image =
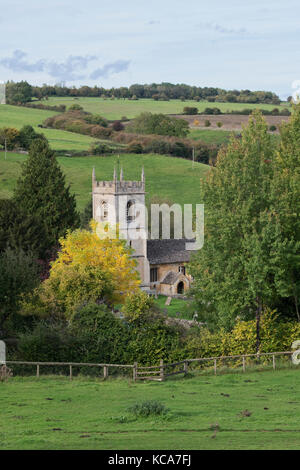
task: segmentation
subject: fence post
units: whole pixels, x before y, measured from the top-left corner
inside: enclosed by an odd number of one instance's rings
[[[69,377],[71,381],[72,379],[72,365],[70,365],[69,368]]]
[[[108,378],[108,368],[109,367],[105,366],[103,368],[103,378],[106,379]]]
[[[217,372],[217,362],[215,358],[214,360],[214,373],[216,376]]]
[[[39,378],[39,364],[37,364],[36,377]]]
[[[188,372],[188,361],[185,361],[184,364],[184,374],[186,375]]]
[[[137,376],[137,362],[134,362],[133,367],[133,381],[136,382]]]
[[[162,360],[160,360],[160,375],[161,381],[164,381],[164,361]]]
[[[275,371],[276,367],[276,362],[275,355],[273,355],[273,368]]]
[[[245,372],[245,356],[242,357],[243,365],[243,372]]]

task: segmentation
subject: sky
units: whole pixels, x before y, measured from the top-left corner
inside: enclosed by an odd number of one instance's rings
[[[275,92],[283,98],[293,94],[300,83],[300,0],[252,0],[246,3],[239,0],[126,0],[83,0],[0,0],[0,81],[12,80],[16,81],[25,80],[32,84],[52,84],[64,82],[68,86],[95,85],[107,88],[131,85],[135,83],[157,83],[166,82],[234,89],[267,90]]]

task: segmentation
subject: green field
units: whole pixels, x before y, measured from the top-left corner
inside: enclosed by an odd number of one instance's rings
[[[194,204],[199,203],[200,179],[210,167],[196,162],[192,168],[192,162],[184,159],[166,156],[148,154],[142,155],[120,154],[120,163],[123,167],[125,179],[140,179],[142,166],[145,168],[146,184],[146,201],[186,204]],[[58,161],[66,176],[67,182],[71,184],[71,191],[75,193],[79,210],[83,209],[91,197],[91,176],[93,167],[95,167],[97,180],[111,180],[113,176],[113,169],[117,159],[116,155],[96,157],[58,157]],[[8,153],[6,161],[4,152],[0,152],[0,198],[10,198],[14,187],[21,170],[21,163],[27,158],[24,154]]]
[[[199,449],[300,449],[300,403],[299,396],[300,378],[298,370],[285,370],[231,374],[216,376],[210,375],[171,379],[162,382],[134,383],[129,379],[110,379],[106,380],[75,377],[72,382],[63,377],[13,378],[0,385],[1,416],[0,421],[0,449],[117,449],[170,449],[184,450]],[[137,418],[127,411],[128,407],[143,400],[158,400],[171,410],[163,417]]]
[[[155,300],[155,304],[162,310],[167,310],[168,314],[168,316],[178,318],[182,318],[191,319],[190,305],[189,301],[178,298],[172,298],[171,303],[169,306],[164,305],[167,299],[167,297],[165,296],[159,295],[157,299]]]
[[[189,133],[188,138],[196,140],[200,140],[209,144],[227,144],[229,141],[232,131],[215,130],[207,130],[191,128]]]
[[[183,113],[183,108],[187,106],[197,107],[200,113],[207,107],[217,107],[223,112],[234,110],[241,110],[247,108],[255,109],[256,108],[271,110],[275,108],[275,105],[263,104],[228,103],[211,103],[207,101],[203,101],[197,102],[188,100],[183,102],[181,100],[157,101],[150,99],[129,100],[127,99],[109,99],[86,97],[81,98],[57,97],[51,97],[46,101],[42,101],[43,104],[52,105],[65,104],[67,108],[74,104],[78,104],[83,107],[86,111],[96,114],[100,114],[110,120],[120,119],[125,116],[130,119],[145,111],[154,113],[175,114]]]
[[[14,127],[18,129],[25,125],[31,125],[36,131],[44,134],[49,141],[51,147],[56,150],[73,150],[80,151],[87,150],[91,144],[97,140],[88,136],[55,129],[41,129],[37,126],[43,123],[44,120],[53,115],[58,114],[52,111],[41,110],[7,105],[0,105],[0,127]]]

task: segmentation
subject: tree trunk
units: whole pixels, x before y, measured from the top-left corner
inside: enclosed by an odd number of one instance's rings
[[[260,350],[260,323],[262,307],[261,298],[259,297],[257,297],[257,301],[256,320],[256,353],[259,354]]]

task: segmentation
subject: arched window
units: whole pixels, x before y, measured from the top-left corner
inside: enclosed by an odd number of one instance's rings
[[[130,222],[135,220],[135,201],[133,200],[129,200],[127,204],[127,222]]]
[[[108,205],[106,201],[102,201],[101,204],[101,218],[102,220],[106,220],[108,217]]]

